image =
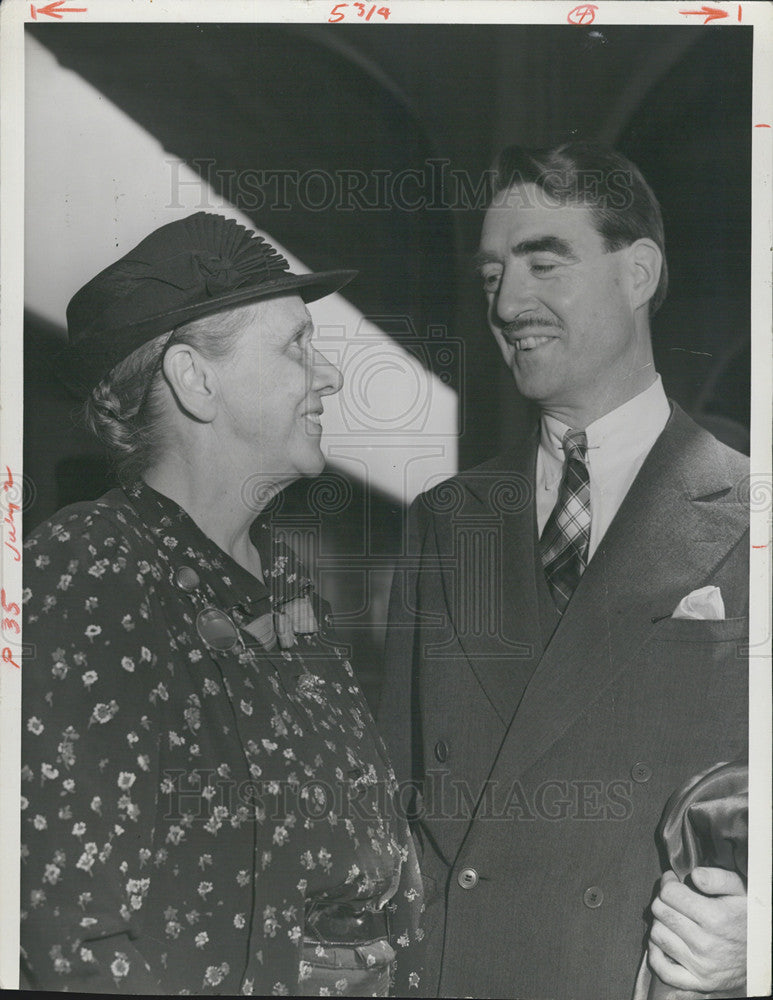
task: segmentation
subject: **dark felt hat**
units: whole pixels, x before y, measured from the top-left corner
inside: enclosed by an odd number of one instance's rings
[[[297,275],[290,273],[288,261],[261,237],[232,220],[216,214],[201,212],[160,227],[140,242],[132,251],[100,272],[74,295],[67,308],[69,346],[60,357],[59,375],[72,391],[84,398],[113,367],[146,342],[185,323],[213,313],[274,295],[298,293],[307,303],[338,290],[356,275],[356,270],[337,270]]]

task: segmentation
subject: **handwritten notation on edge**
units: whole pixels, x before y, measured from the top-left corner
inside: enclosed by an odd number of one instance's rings
[[[332,9],[327,23],[337,23],[345,19],[348,13],[345,9],[351,7],[357,9],[356,17],[360,18],[364,17],[365,21],[370,21],[374,14],[386,20],[390,17],[390,8],[382,6],[378,8],[376,4],[371,5],[366,14],[366,8],[367,4],[360,2],[354,2],[352,3],[337,3]]]
[[[572,9],[567,16],[568,23],[579,25],[588,25],[594,22],[598,6],[590,3],[584,3]]]
[[[2,621],[2,631],[4,636],[7,631],[12,631],[18,636],[21,631],[18,619],[20,612],[20,608],[18,603],[7,600],[6,593],[4,588],[0,588],[0,602],[2,609],[7,615]],[[3,647],[1,654],[3,661],[10,664],[19,669],[19,664],[14,661],[10,647]]]
[[[5,588],[0,588],[0,603],[6,616],[2,620],[2,634],[5,639],[6,632],[13,632],[17,637],[21,632],[21,628],[19,623],[20,607],[17,602],[7,600]],[[9,499],[7,504],[8,510],[3,523],[9,526],[8,538],[4,540],[6,546],[12,553],[16,562],[21,561],[21,555],[16,545],[17,536],[14,515],[21,509],[19,505]],[[0,652],[0,656],[4,662],[8,663],[19,669],[19,664],[14,661],[12,652],[9,646],[4,646]],[[14,488],[15,482],[10,467],[6,466],[6,477],[3,483],[3,490],[6,494]]]
[[[680,14],[687,17],[694,16],[705,18],[703,22],[704,25],[708,24],[715,20],[721,20],[729,17],[730,15],[728,11],[718,8],[711,7],[703,4],[699,10],[679,10]],[[742,20],[742,5],[738,5],[737,18],[739,22]]]
[[[58,20],[62,20],[64,14],[71,13],[86,13],[88,8],[69,8],[64,6],[65,0],[54,0],[44,6],[37,7],[33,4],[30,5],[30,15],[33,20],[37,20],[39,14]]]
[[[8,537],[3,539],[6,546],[13,554],[15,562],[21,562],[21,555],[16,545],[17,537],[16,527],[14,517],[21,509],[20,505],[8,500],[8,507],[7,512],[4,518],[4,523],[9,526]],[[10,467],[6,466],[6,479],[3,483],[3,489],[6,494],[14,487],[15,483]]]

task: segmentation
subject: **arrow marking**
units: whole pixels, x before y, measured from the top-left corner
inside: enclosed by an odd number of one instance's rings
[[[56,19],[63,19],[64,13],[74,13],[87,12],[87,8],[68,8],[64,7],[65,0],[55,0],[44,6],[36,8],[33,4],[30,8],[31,18],[36,21],[39,13]]]
[[[703,5],[700,10],[680,11],[679,13],[685,16],[691,16],[696,15],[705,17],[704,25],[715,19],[722,19],[729,16],[727,12],[718,8],[714,8]]]

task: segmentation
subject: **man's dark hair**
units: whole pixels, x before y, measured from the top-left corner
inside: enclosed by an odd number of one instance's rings
[[[635,164],[618,152],[598,144],[577,141],[550,148],[531,150],[515,145],[506,147],[498,156],[493,166],[493,195],[525,183],[533,183],[560,204],[577,204],[589,208],[607,253],[619,250],[644,237],[654,241],[661,250],[663,260],[659,283],[649,304],[650,315],[654,314],[665,298],[668,283],[664,231],[660,207],[654,194]]]

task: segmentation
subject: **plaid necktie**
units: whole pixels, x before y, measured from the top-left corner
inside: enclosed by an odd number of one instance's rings
[[[589,475],[586,463],[587,451],[586,432],[568,430],[562,440],[565,457],[563,474],[557,501],[540,538],[540,550],[547,581],[557,608],[562,615],[587,564],[591,520]]]

